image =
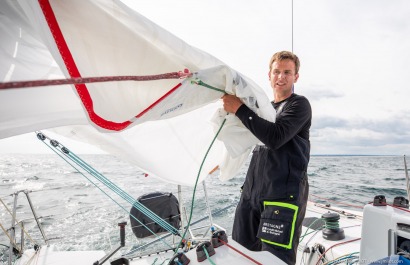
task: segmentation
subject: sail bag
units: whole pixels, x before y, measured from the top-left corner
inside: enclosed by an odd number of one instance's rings
[[[179,230],[180,224],[180,219],[179,204],[177,199],[172,193],[155,192],[143,195],[136,200],[157,215],[162,219],[167,222],[175,228]],[[143,238],[154,235],[151,232],[157,233],[168,232],[150,218],[148,217],[135,207],[133,206],[130,211],[130,221],[132,226],[132,230],[137,238]]]

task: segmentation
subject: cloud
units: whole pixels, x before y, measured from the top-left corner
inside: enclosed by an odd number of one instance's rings
[[[312,125],[311,132],[312,154],[404,154],[409,151],[410,143],[410,123],[409,114],[403,114],[391,118],[375,119],[343,119],[336,117],[328,116],[316,117]]]
[[[313,117],[312,128],[314,130],[318,130],[326,128],[339,128],[344,127],[348,125],[348,121],[345,119],[340,118],[338,117],[334,117],[327,116],[323,117],[317,117],[319,118]]]
[[[341,92],[334,89],[333,90],[334,85],[329,84],[325,85],[324,85],[315,84],[311,85],[300,87],[301,88],[296,87],[295,92],[301,94],[305,96],[310,100],[308,101],[316,101],[334,98],[340,98],[344,97],[344,93]]]

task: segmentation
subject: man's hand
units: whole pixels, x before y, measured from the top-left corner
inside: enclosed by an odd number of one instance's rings
[[[229,95],[227,94],[222,97],[224,110],[230,113],[234,113],[235,114],[236,112],[243,103],[242,102],[239,98],[233,95]]]

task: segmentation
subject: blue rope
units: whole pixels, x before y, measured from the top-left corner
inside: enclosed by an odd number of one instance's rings
[[[172,248],[171,246],[162,239],[154,232],[133,215],[129,213],[130,212],[121,205],[113,198],[106,192],[89,178],[82,172],[77,168],[68,160],[63,156],[56,151],[57,150],[65,155],[68,155],[59,149],[55,149],[50,146],[44,141],[41,141],[60,157],[65,161],[79,173],[83,176],[103,193],[108,197],[121,208],[135,220],[141,224],[143,226],[151,233],[163,242],[167,247]]]
[[[86,171],[97,179],[102,183],[121,197],[128,202],[135,208],[142,212],[145,215],[161,226],[163,228],[169,232],[175,235],[179,234],[178,230],[168,223],[161,218],[142,204],[133,198],[128,194],[117,186],[112,182],[85,162],[80,158],[71,152],[66,155],[69,157],[78,165]]]
[[[157,223],[166,230],[171,233],[175,235],[180,235],[177,229],[172,226],[150,210],[122,190],[112,182],[77,156],[70,151],[67,153],[60,151],[62,150],[57,149],[68,157],[75,163],[106,186],[116,193],[125,200],[130,203],[133,207],[137,209]],[[194,204],[195,195],[198,182],[201,171],[209,152],[215,141],[226,121],[225,118],[213,139],[205,154],[199,169],[198,172],[193,192],[191,204],[191,208],[189,220],[186,228],[181,240],[178,245],[175,249],[175,253],[176,253],[186,235],[191,222]],[[65,159],[59,155],[61,157],[69,164],[73,167],[86,178],[94,185],[98,188],[118,205],[128,213],[128,211],[120,205],[112,198],[105,192]],[[155,233],[150,230],[146,225],[142,224],[138,219],[131,215],[131,216],[152,233],[158,237]],[[163,242],[169,246],[166,242],[161,239]],[[199,84],[204,86],[204,83]],[[47,145],[44,141],[43,142]]]

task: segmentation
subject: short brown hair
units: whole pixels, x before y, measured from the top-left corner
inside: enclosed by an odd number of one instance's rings
[[[272,64],[276,61],[280,61],[288,59],[293,61],[295,64],[295,74],[298,74],[300,66],[300,62],[298,57],[294,54],[292,52],[286,51],[281,51],[276,53],[272,56],[269,66],[270,72],[272,69]]]

